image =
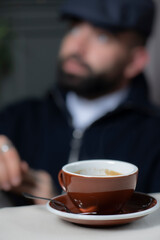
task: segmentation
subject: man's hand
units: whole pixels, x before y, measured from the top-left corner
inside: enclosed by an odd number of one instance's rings
[[[21,161],[18,153],[14,147],[11,142],[6,136],[0,135],[0,189],[7,191],[11,190],[11,188],[17,186],[21,184],[22,178],[22,173],[24,169],[24,172],[26,167],[27,169],[26,163],[22,162]]]
[[[21,160],[19,155],[17,151],[11,142],[6,136],[2,135],[0,135],[0,189],[6,191],[11,191],[19,194],[23,192],[27,192],[38,196],[46,197],[50,198],[54,196],[56,193],[54,189],[52,179],[48,172],[37,170],[36,171],[30,168],[26,162],[22,161]],[[36,204],[41,204],[45,202],[42,200],[35,199],[34,202]]]

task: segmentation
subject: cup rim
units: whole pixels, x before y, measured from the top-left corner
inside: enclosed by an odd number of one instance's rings
[[[128,176],[130,176],[138,172],[139,171],[137,166],[136,165],[125,161],[110,159],[91,159],[89,160],[80,160],[76,162],[66,164],[62,167],[62,171],[70,175],[79,176],[77,177],[94,178],[122,178]],[[133,166],[133,171],[130,172],[126,174],[118,175],[109,176],[105,175],[107,176],[101,175],[103,176],[91,175],[87,175],[76,173],[66,170],[66,167],[71,166],[78,165],[82,162],[89,163],[98,162],[98,161],[102,162],[106,162],[106,161],[110,163],[119,163],[131,166],[132,168]]]

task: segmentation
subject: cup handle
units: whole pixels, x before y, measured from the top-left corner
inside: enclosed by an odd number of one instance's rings
[[[62,169],[61,169],[58,174],[58,180],[60,185],[65,192],[66,190],[66,188],[64,184],[63,177],[63,173]]]

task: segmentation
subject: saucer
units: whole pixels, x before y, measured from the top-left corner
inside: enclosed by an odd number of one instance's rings
[[[64,211],[60,210],[58,210],[53,206],[51,201],[50,200],[47,204],[47,209],[51,212],[58,216],[62,219],[70,222],[83,225],[98,226],[108,226],[119,225],[129,223],[139,219],[146,216],[146,215],[150,214],[159,208],[159,204],[158,200],[151,196],[143,193],[135,192],[132,197],[124,206],[118,214],[110,215],[85,215],[81,214],[78,208],[77,209],[66,194],[57,196],[54,199],[61,202],[67,206],[71,211],[73,213],[68,213]]]

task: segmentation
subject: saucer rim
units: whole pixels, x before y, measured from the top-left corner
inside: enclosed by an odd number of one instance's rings
[[[46,206],[49,211],[63,218],[72,219],[87,220],[92,221],[104,221],[119,220],[134,219],[143,217],[148,215],[152,213],[157,210],[160,206],[160,203],[158,199],[148,194],[138,192],[134,192],[137,193],[143,194],[150,197],[152,197],[155,201],[156,199],[156,204],[152,207],[148,209],[143,210],[138,212],[124,214],[106,215],[84,215],[77,213],[69,213],[58,210],[50,206],[50,201],[47,202]],[[63,195],[62,194],[52,198],[55,199],[59,197]],[[67,195],[65,194],[64,194],[65,196]]]

